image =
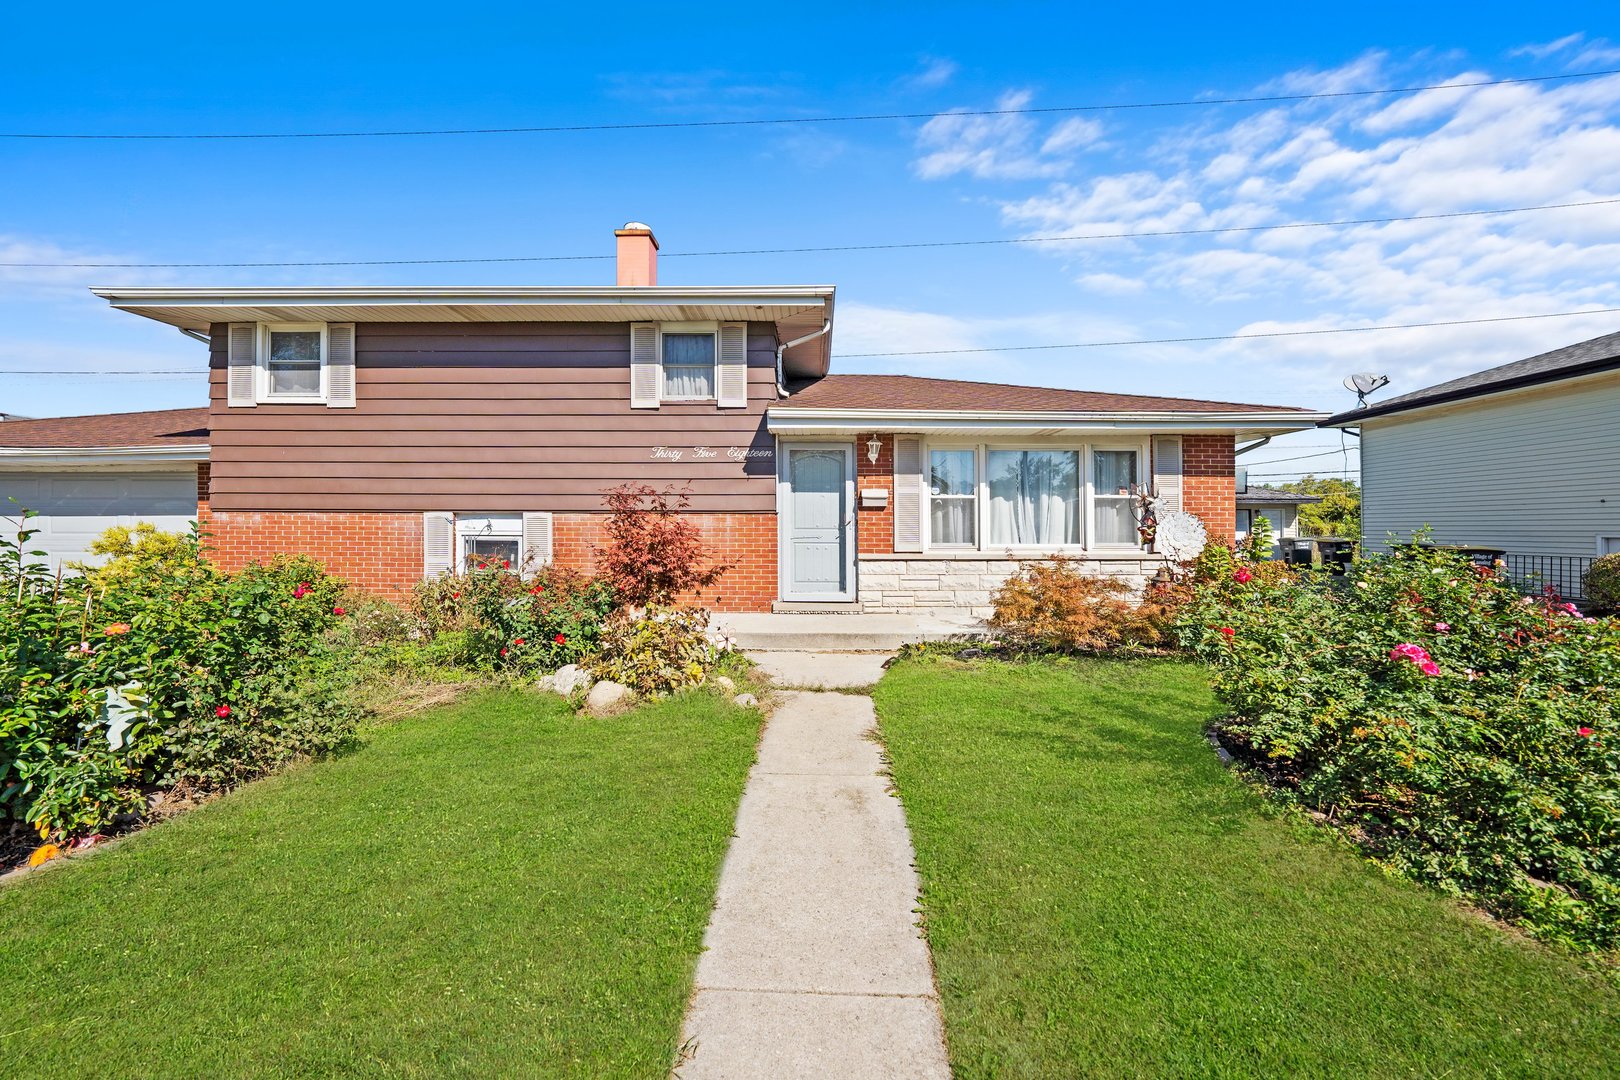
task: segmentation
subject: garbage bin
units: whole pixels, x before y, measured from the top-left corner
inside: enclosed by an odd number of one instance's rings
[[[1356,544],[1354,540],[1339,538],[1326,537],[1315,539],[1315,543],[1321,554],[1321,565],[1333,575],[1344,575],[1353,561]]]
[[[1308,567],[1312,565],[1315,548],[1315,538],[1293,538],[1284,542],[1284,556],[1286,563],[1292,566],[1303,566]]]

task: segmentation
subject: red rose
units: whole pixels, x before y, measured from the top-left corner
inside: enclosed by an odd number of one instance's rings
[[[222,704],[215,709],[216,717],[222,719],[229,717],[231,713],[231,709],[228,705]]]
[[[1234,628],[1227,626],[1223,626],[1218,629],[1218,633],[1219,633],[1230,640],[1235,637],[1235,632]]]
[[[1233,576],[1237,583],[1243,584],[1249,582],[1253,576],[1250,570],[1245,567],[1240,567]]]
[[[341,606],[335,606],[332,610],[334,615],[340,617],[346,614],[345,608]]]
[[[514,639],[513,644],[517,646],[521,646],[525,644],[525,639],[522,637],[518,637]]]
[[[554,638],[555,643],[560,645],[566,643],[565,635],[561,633],[557,633]]]
[[[1582,737],[1589,738],[1595,734],[1594,728],[1583,726],[1577,729],[1577,734]]]
[[[503,560],[502,563],[503,569],[510,569],[510,560]]]
[[[508,655],[508,650],[504,647],[499,650],[499,654],[502,658]]]

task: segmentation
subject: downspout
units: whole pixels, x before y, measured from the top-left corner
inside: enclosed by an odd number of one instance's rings
[[[1272,441],[1273,436],[1266,436],[1261,438],[1257,441],[1234,450],[1234,457],[1239,456],[1267,445]]]
[[[787,349],[792,348],[826,334],[832,329],[832,319],[829,315],[821,328],[805,335],[779,345],[776,354],[776,378],[778,397],[788,397],[788,392],[785,386],[785,378],[784,359]]]

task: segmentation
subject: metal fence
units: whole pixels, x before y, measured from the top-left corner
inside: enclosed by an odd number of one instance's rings
[[[1584,578],[1595,557],[1523,554],[1509,553],[1503,556],[1507,578],[1527,594],[1541,594],[1549,587],[1565,600],[1584,601]]]

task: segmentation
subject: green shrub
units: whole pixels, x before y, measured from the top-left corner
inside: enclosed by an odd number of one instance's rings
[[[33,533],[26,513],[14,533],[0,539],[0,809],[49,837],[95,832],[143,804],[146,790],[163,783],[217,788],[269,770],[292,757],[325,752],[348,738],[356,721],[342,690],[348,667],[329,658],[326,637],[342,617],[343,586],[309,559],[285,559],[229,577],[203,560],[194,538],[121,530],[104,539],[108,565],[81,576],[52,576],[29,556]]]
[[[432,639],[448,636],[453,640],[443,651],[460,656],[459,663],[479,668],[528,674],[578,662],[595,649],[603,622],[615,604],[612,589],[606,582],[567,568],[550,567],[527,579],[505,567],[485,566],[419,584],[413,595],[412,608],[423,634]]]
[[[1521,920],[1542,936],[1603,950],[1620,943],[1620,623],[1583,618],[1570,606],[1523,597],[1495,573],[1450,554],[1413,548],[1363,559],[1343,578],[1269,576],[1243,564],[1202,586],[1179,626],[1183,641],[1214,665],[1214,689],[1231,711],[1222,734],[1269,778],[1277,793],[1329,814],[1389,866]]]
[[[614,614],[603,627],[599,652],[587,664],[595,678],[619,683],[644,696],[657,696],[702,683],[716,660],[717,650],[707,634],[709,613],[702,609],[653,605],[640,612],[629,609]]]
[[[1596,558],[1584,575],[1585,595],[1596,610],[1613,613],[1620,612],[1620,552]]]

